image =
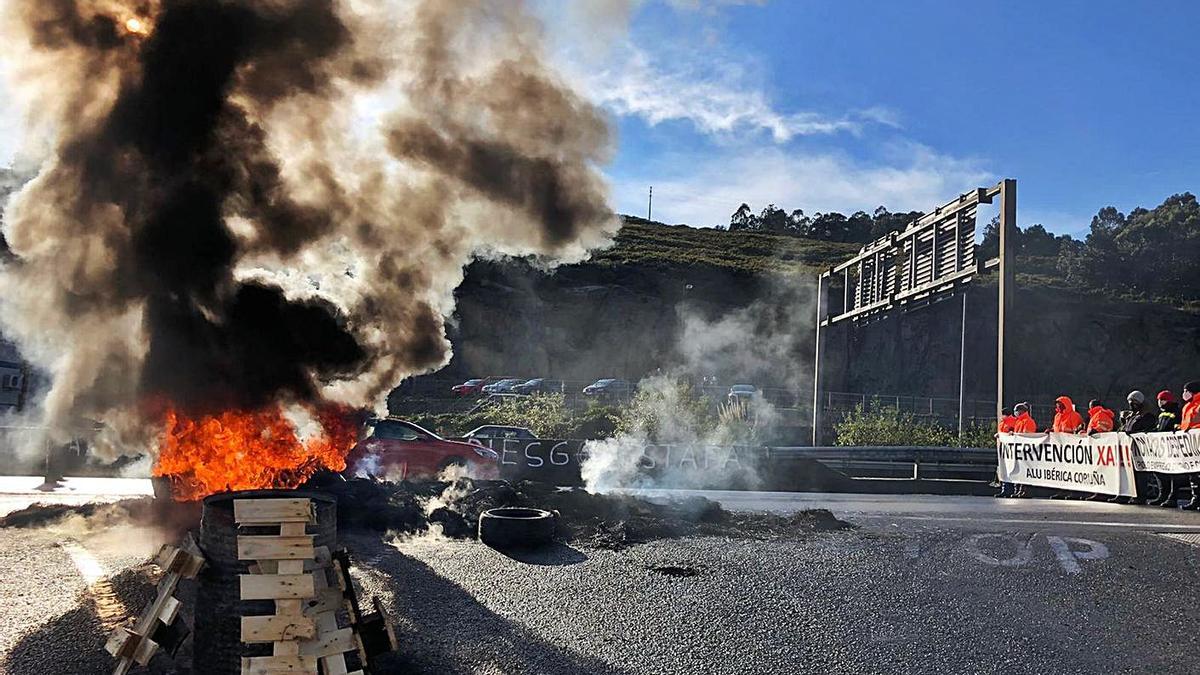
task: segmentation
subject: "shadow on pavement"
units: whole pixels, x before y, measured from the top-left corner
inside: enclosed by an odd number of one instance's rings
[[[354,544],[355,557],[372,560],[370,567],[386,578],[393,601],[386,609],[395,619],[400,652],[382,657],[372,665],[374,674],[422,673],[464,675],[481,671],[531,674],[572,673],[604,675],[625,675],[624,671],[545,641],[525,627],[491,611],[460,586],[438,575],[428,566],[386,544],[357,538]],[[26,632],[0,662],[0,672],[9,675],[75,675],[111,672],[115,662],[103,647],[111,628],[103,625],[100,615],[105,614],[89,594],[73,609]],[[143,570],[129,569],[109,579],[115,593],[128,614],[137,614],[152,599],[155,587]],[[586,560],[585,554],[571,547],[559,545],[546,550],[521,553],[513,558],[534,565],[570,565]],[[147,669],[137,667],[134,672],[158,675],[175,675],[189,672],[192,643],[190,637],[174,659],[160,654],[155,656]],[[188,620],[194,597],[194,589],[180,590]]]
[[[0,664],[0,671],[9,675],[79,675],[85,673],[110,673],[116,664],[103,647],[111,629],[125,617],[113,617],[107,608],[100,608],[90,592],[77,607],[27,632],[13,647]],[[129,569],[108,580],[117,598],[129,614],[138,613],[153,597],[155,587],[141,570]],[[137,667],[137,673],[175,673],[179,671],[168,657],[156,655],[151,661],[148,669]],[[111,626],[105,626],[101,620],[102,613],[109,617]]]
[[[577,564],[585,561],[589,558],[581,551],[571,546],[556,541],[548,545],[534,549],[511,549],[507,550],[493,549],[509,558],[522,563],[543,566],[567,566]]]
[[[623,671],[597,660],[547,642],[525,627],[493,612],[457,584],[442,577],[424,563],[401,553],[390,545],[359,540],[352,554],[373,560],[373,570],[388,578],[394,594],[387,611],[394,616],[400,652],[382,658],[372,667],[375,673],[393,673],[468,674],[480,671],[531,674],[583,673],[605,675],[623,675]],[[584,555],[564,545],[558,552],[559,556]],[[573,564],[561,562],[543,562],[534,564]],[[367,545],[372,550],[360,550]]]

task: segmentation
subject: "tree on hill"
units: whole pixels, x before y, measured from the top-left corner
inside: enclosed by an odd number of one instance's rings
[[[1068,235],[1052,235],[1040,222],[1024,229],[1016,226],[1012,244],[1017,254],[1044,257],[1055,257],[1077,243]],[[986,259],[995,258],[999,253],[999,216],[992,218],[984,227],[982,239],[978,255]]]
[[[748,204],[744,203],[732,214],[729,225],[729,231],[747,231],[760,229],[757,217],[751,210]]]
[[[1126,216],[1112,207],[1102,208],[1092,220],[1089,233],[1082,246],[1061,256],[1059,266],[1070,282],[1091,287],[1102,287],[1139,293],[1154,297],[1188,300],[1200,300],[1200,205],[1190,192],[1171,196],[1155,209],[1136,208]]]
[[[839,242],[867,243],[890,232],[902,230],[907,225],[921,216],[922,212],[892,213],[881,205],[871,215],[861,210],[847,217],[839,212],[819,213],[809,218],[802,209],[795,209],[789,214],[774,204],[768,204],[759,214],[755,214],[748,204],[743,203],[731,216],[728,231],[749,231],[782,234]]]

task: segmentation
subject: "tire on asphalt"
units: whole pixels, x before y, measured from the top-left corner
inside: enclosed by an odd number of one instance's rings
[[[556,532],[556,515],[548,511],[531,508],[506,507],[484,511],[479,518],[478,535],[482,542],[496,549],[523,548],[534,548],[550,543]]]

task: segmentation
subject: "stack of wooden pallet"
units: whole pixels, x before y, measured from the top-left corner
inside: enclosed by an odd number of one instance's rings
[[[308,526],[316,522],[316,512],[311,498],[234,499],[234,520],[239,530],[236,541],[238,561],[245,561],[248,573],[239,575],[239,598],[244,601],[273,600],[274,614],[241,617],[240,636],[244,644],[271,644],[272,655],[241,658],[242,675],[290,673],[318,675],[364,675],[374,657],[397,648],[394,631],[377,598],[371,601],[373,611],[363,613],[349,573],[350,563],[347,552],[315,545],[315,536],[308,533]],[[182,621],[175,621],[181,605],[173,595],[181,578],[195,578],[206,561],[190,535],[182,547],[165,546],[157,561],[165,573],[156,598],[133,628],[119,628],[110,638],[106,648],[117,658],[116,675],[123,675],[135,663],[143,665],[161,648],[171,653],[187,633]],[[356,653],[361,669],[349,672],[346,653]],[[202,660],[193,664],[194,672],[204,672]]]
[[[273,643],[272,656],[243,657],[242,674],[264,674],[282,672],[317,674],[317,657],[300,653],[301,641],[316,637],[316,623],[303,612],[304,603],[316,596],[314,536],[306,533],[307,524],[316,521],[312,501],[305,498],[288,499],[234,499],[234,519],[239,527],[278,527],[278,533],[273,535],[237,535],[238,560],[251,561],[250,573],[240,576],[240,599],[245,600],[273,600],[275,605],[274,615],[241,617],[241,638],[243,643]]]
[[[250,574],[242,575],[240,591],[242,600],[274,600],[275,615],[242,617],[241,635],[243,643],[273,643],[273,655],[243,658],[243,675],[274,673],[316,673],[319,660],[323,675],[346,675],[348,671],[345,654],[356,651],[364,667],[375,655],[396,649],[394,632],[376,599],[374,613],[362,614],[349,574],[349,560],[344,550],[333,554],[325,547],[314,547],[313,536],[306,533],[306,525],[315,519],[311,500],[302,498],[288,499],[234,499],[234,517],[239,526],[279,526],[278,535],[238,535],[238,556],[240,560],[253,561],[249,566]],[[338,617],[343,611],[351,626],[339,627]],[[349,675],[362,675],[363,669]]]
[[[161,648],[172,654],[186,636],[188,632],[182,621],[177,621],[181,602],[174,596],[181,578],[195,578],[205,563],[204,559],[192,537],[188,535],[180,547],[164,545],[154,561],[164,572],[158,585],[155,599],[143,612],[132,628],[119,627],[111,634],[105,646],[106,650],[117,659],[113,675],[125,675],[134,664],[146,665],[154,654]]]

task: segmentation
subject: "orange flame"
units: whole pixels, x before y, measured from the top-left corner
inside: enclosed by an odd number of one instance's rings
[[[293,423],[279,407],[250,411],[226,411],[219,414],[191,418],[171,407],[164,413],[164,426],[154,475],[170,477],[175,500],[183,501],[196,500],[217,492],[236,490],[297,487],[322,468],[338,472],[346,468],[345,456],[357,440],[357,426],[346,409],[331,406],[303,409],[320,428],[319,432],[302,439]]]

